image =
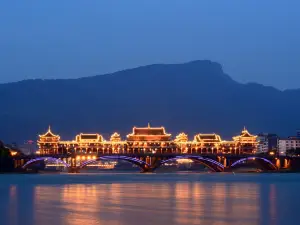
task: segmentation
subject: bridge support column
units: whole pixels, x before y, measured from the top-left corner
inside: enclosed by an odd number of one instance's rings
[[[279,158],[275,159],[275,164],[278,169],[281,169],[282,167],[283,160]]]
[[[68,169],[68,173],[79,173],[79,167],[76,166],[76,159],[72,157],[71,160],[70,167]]]
[[[79,173],[79,168],[77,167],[69,167],[68,169],[68,173]]]
[[[286,158],[284,159],[283,168],[287,169],[290,168],[290,160]]]
[[[15,161],[14,159],[14,168],[16,168],[20,167],[20,160],[16,159]]]
[[[149,165],[151,165],[151,157],[147,156],[146,159],[146,163]]]
[[[17,160],[15,160],[13,161],[14,165],[14,168],[17,168]]]
[[[155,164],[156,166],[157,158],[154,156],[152,156],[151,159],[151,165],[150,163],[151,167],[154,167]]]
[[[223,162],[224,167],[226,168],[227,166],[227,159],[228,158],[224,157]]]
[[[149,173],[153,172],[153,168],[146,165],[145,165],[141,172],[144,173]]]

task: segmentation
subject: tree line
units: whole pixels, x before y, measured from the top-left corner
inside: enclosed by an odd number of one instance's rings
[[[9,149],[4,146],[3,142],[0,141],[0,173],[7,172],[12,172],[14,168],[14,164],[12,156]]]

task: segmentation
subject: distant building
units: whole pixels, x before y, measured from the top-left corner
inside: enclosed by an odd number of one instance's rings
[[[22,144],[18,146],[18,147],[22,153],[26,155],[30,155],[35,153],[37,149],[36,144],[35,142],[31,140],[28,140],[26,141]]]
[[[278,135],[274,134],[264,133],[260,133],[259,135],[258,133],[257,139],[258,145],[257,149],[257,153],[266,153],[270,151],[277,151],[278,149],[278,142],[279,138]]]
[[[8,144],[4,145],[2,142],[2,148],[4,148],[8,150],[12,156],[18,155],[22,154],[22,153],[18,147],[16,143]],[[0,149],[1,147],[1,140],[0,142]]]
[[[293,149],[300,148],[300,141],[299,139],[287,138],[285,139],[280,139],[278,145],[279,151],[279,155],[286,155],[287,151],[288,150]]]
[[[288,149],[289,150],[296,149],[300,149],[300,133],[298,129],[297,131],[297,135],[295,136],[291,136],[287,138],[280,138],[278,144],[279,154],[282,155],[286,155]]]

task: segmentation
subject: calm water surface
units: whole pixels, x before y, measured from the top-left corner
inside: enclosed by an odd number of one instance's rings
[[[140,174],[104,173],[102,174],[49,174],[27,175],[0,175],[0,225],[7,225],[92,225],[96,224],[107,225],[174,225],[185,224],[218,225],[254,225],[258,224],[271,225],[281,224],[286,225],[300,224],[299,214],[300,188],[300,174],[173,174]]]

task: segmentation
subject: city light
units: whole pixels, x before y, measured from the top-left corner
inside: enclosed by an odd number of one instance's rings
[[[13,156],[17,155],[18,152],[14,151],[10,151],[11,155]]]

